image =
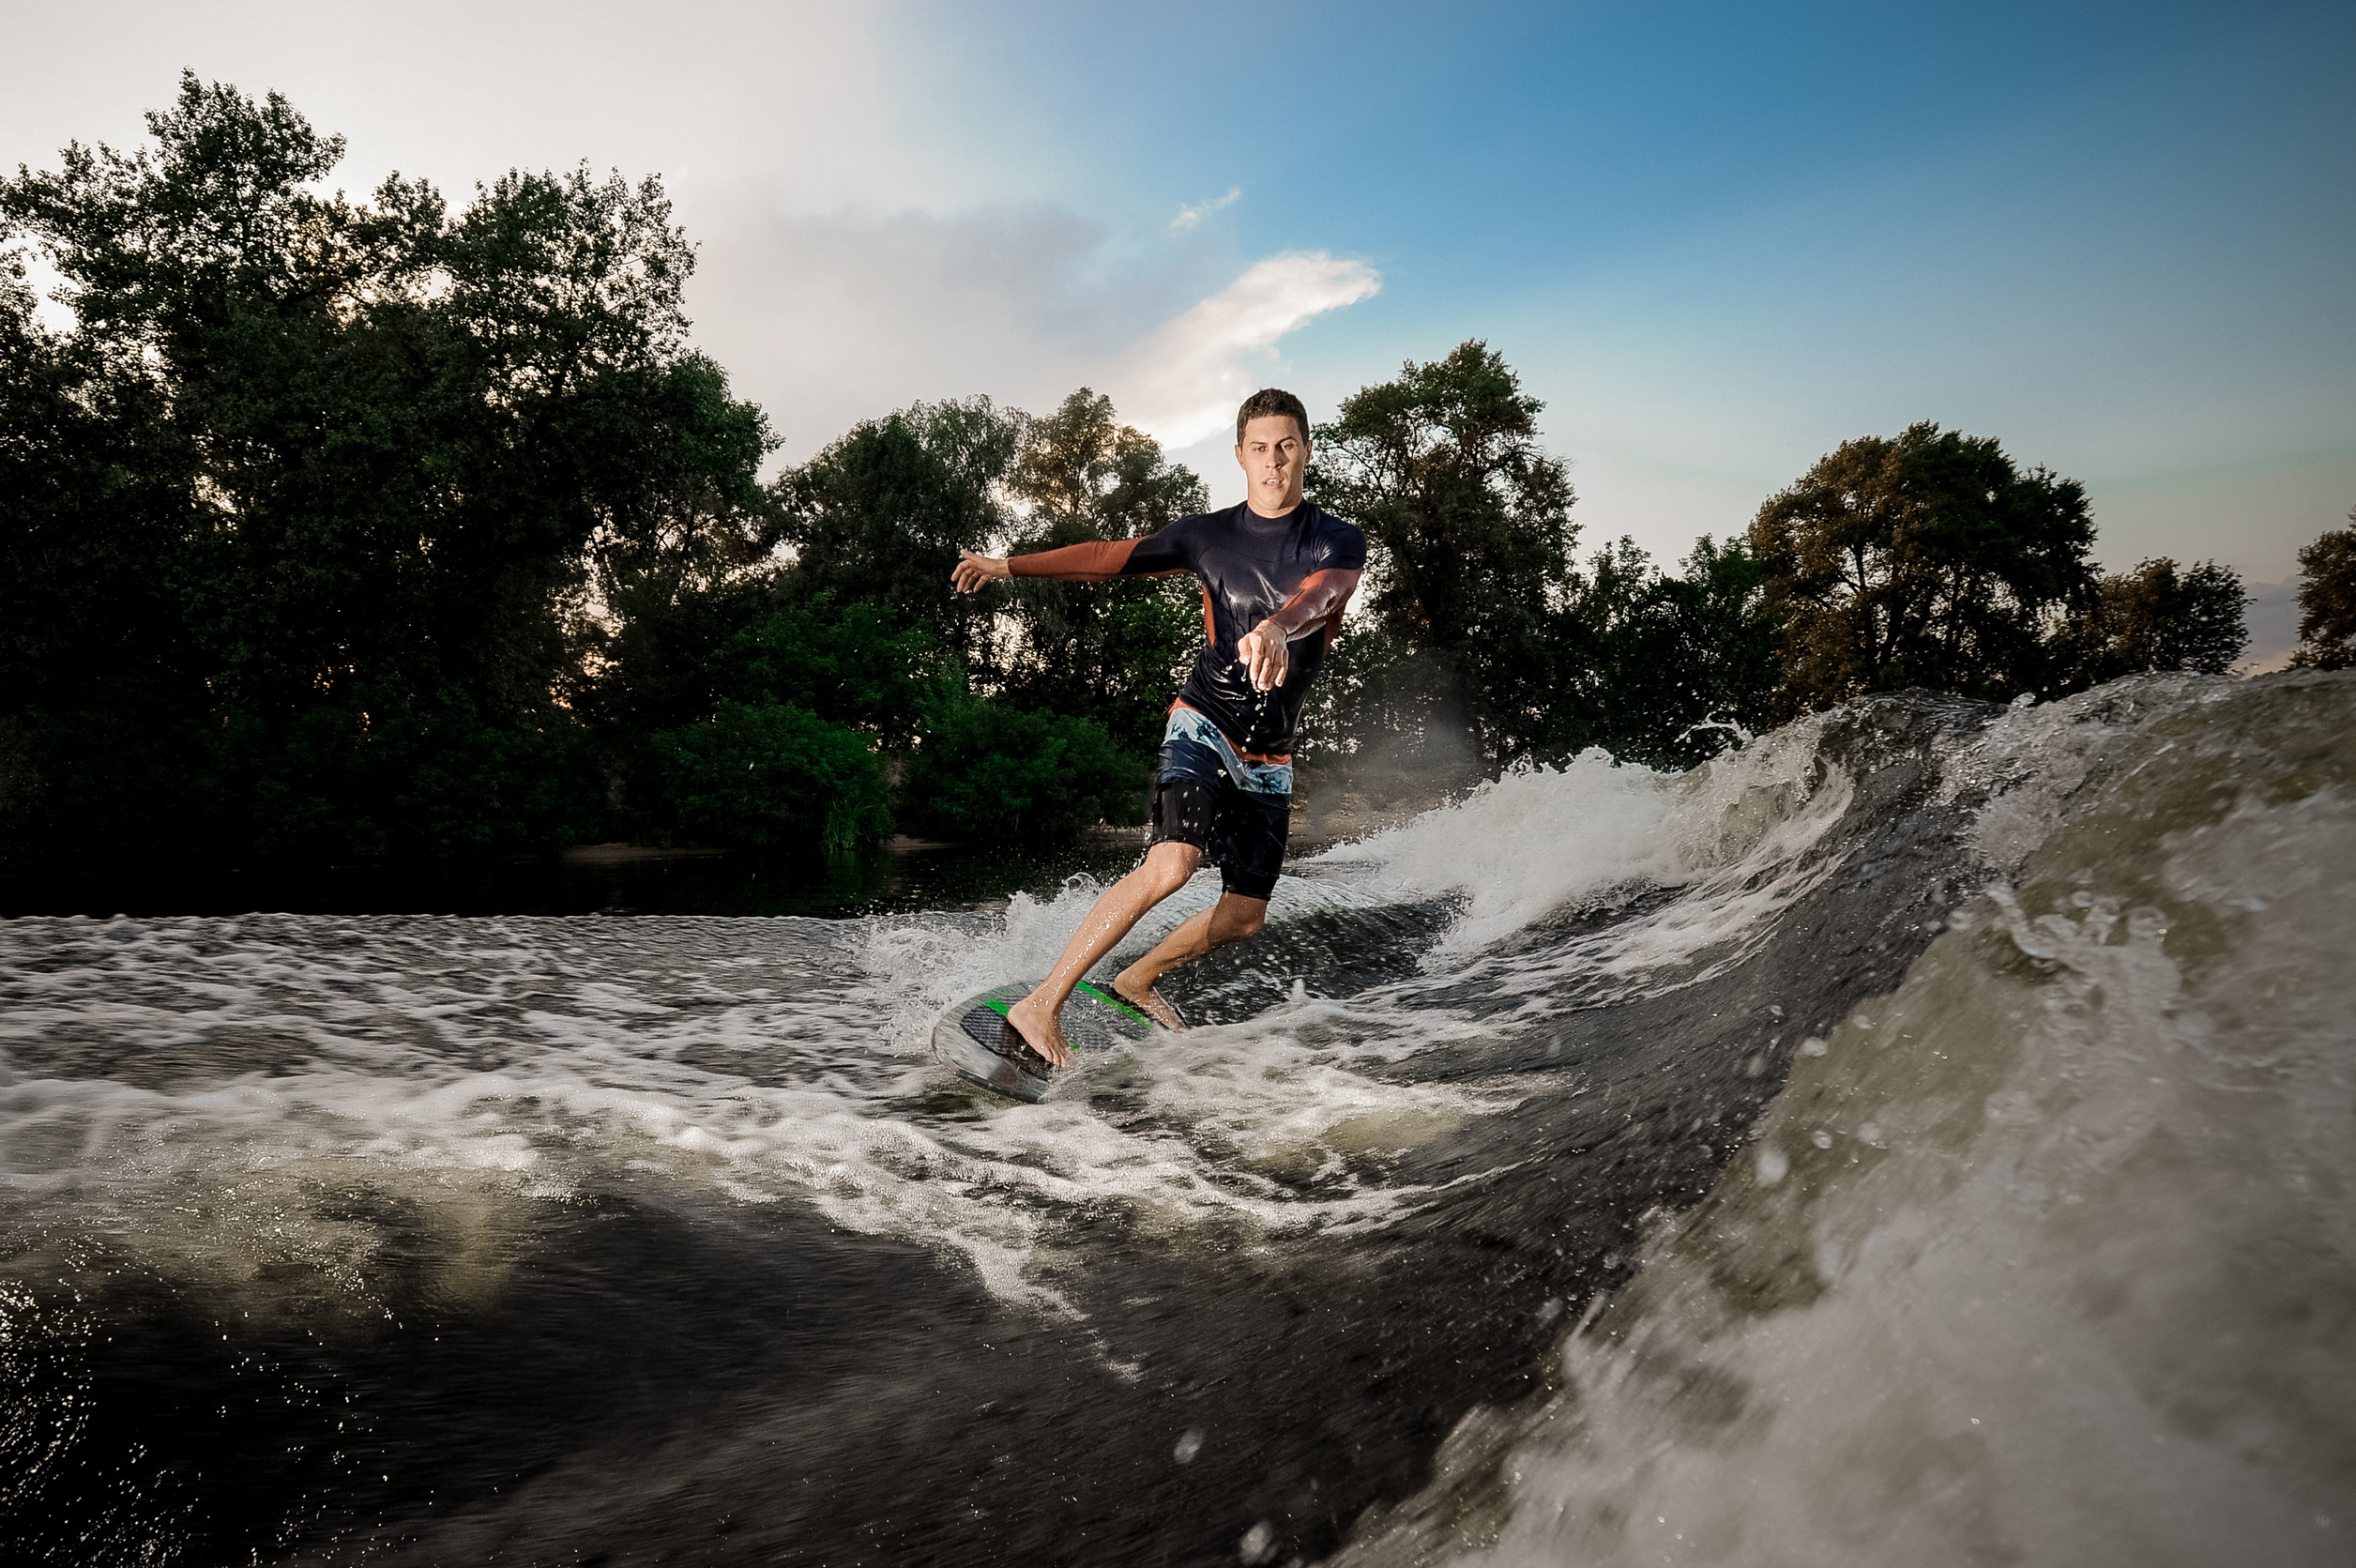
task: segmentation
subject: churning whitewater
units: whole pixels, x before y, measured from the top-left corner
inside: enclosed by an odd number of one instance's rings
[[[0,923],[0,1505],[17,1560],[62,1563],[374,1562],[2321,1563],[2346,1561],[2356,1515],[2356,999],[2345,959],[2356,907],[2356,676],[2141,677],[2028,709],[1886,696],[1788,726],[1681,777],[1587,757],[1508,775],[1405,827],[1290,866],[1265,933],[1169,981],[1195,1029],[1083,1066],[1034,1106],[972,1090],[929,1056],[931,1021],[957,998],[1044,970],[1098,890],[1084,879],[1006,910],[864,919],[26,918]],[[1208,875],[1137,933],[1112,967],[1216,895]]]

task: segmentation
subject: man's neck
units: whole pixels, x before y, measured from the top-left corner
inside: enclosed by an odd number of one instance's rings
[[[1300,509],[1304,498],[1297,493],[1279,510],[1271,512],[1261,509],[1254,498],[1247,497],[1247,509],[1254,515],[1269,521],[1281,520],[1289,516]]]

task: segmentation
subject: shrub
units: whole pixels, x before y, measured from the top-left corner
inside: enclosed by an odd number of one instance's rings
[[[842,848],[883,835],[890,830],[889,797],[880,759],[867,738],[790,705],[722,703],[713,720],[661,732],[649,740],[657,775],[659,829],[701,842],[735,845]]]
[[[1061,837],[1102,820],[1134,821],[1142,815],[1145,770],[1139,760],[1120,754],[1103,726],[1094,722],[960,697],[938,707],[910,763],[902,795],[904,823],[916,830],[962,837]]]

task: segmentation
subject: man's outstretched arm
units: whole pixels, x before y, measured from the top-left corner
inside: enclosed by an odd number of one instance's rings
[[[1086,542],[1011,557],[990,557],[961,550],[962,560],[952,571],[952,585],[960,591],[976,592],[984,583],[1011,576],[1039,577],[1083,583],[1105,582],[1118,578],[1170,575],[1189,570],[1189,564],[1172,541],[1160,534],[1124,540]]]

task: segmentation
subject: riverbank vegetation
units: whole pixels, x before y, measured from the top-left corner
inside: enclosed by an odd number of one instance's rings
[[[0,854],[355,857],[541,845],[592,839],[840,847],[888,833],[1049,836],[1139,817],[1163,709],[1202,633],[1192,583],[1017,584],[963,600],[947,586],[960,547],[1001,553],[1143,534],[1211,502],[1207,487],[1087,388],[1039,416],[970,397],[884,413],[765,480],[778,444],[764,417],[690,341],[681,293],[694,257],[657,182],[510,172],[456,208],[429,183],[392,176],[363,200],[319,193],[343,150],[276,95],[258,100],[189,76],[141,152],[68,146],[58,169],[0,180]],[[2074,480],[2015,464],[1996,441],[1925,425],[1847,443],[1763,506],[1745,538],[1709,539],[1666,569],[1625,540],[1584,541],[1566,464],[1539,441],[1540,408],[1498,352],[1477,341],[1355,394],[1317,431],[1311,495],[1370,533],[1369,578],[1306,728],[1328,768],[1447,746],[1482,769],[1597,747],[1659,767],[1698,762],[1743,732],[1868,691],[1920,685],[1989,698],[2056,694],[2139,668],[2228,668],[2242,645],[2241,585],[2214,563],[2099,571],[2090,500]],[[55,268],[71,326],[44,326],[26,254]],[[2341,658],[2347,620],[2325,592],[2311,614],[2316,658]]]

